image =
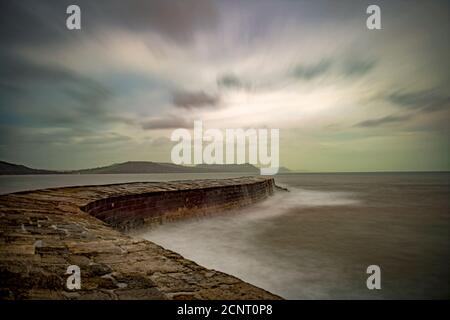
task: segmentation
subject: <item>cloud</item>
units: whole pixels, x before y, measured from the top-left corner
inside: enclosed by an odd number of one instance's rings
[[[169,1],[149,0],[128,0],[125,5],[122,0],[77,0],[76,4],[81,8],[82,16],[82,27],[83,33],[69,32],[66,28],[66,8],[74,2],[70,0],[61,0],[56,2],[52,0],[40,0],[38,4],[33,0],[2,0],[1,10],[2,16],[1,20],[0,37],[4,43],[13,44],[28,43],[48,43],[78,38],[85,34],[94,32],[100,29],[125,29],[134,32],[140,32],[149,31],[156,32],[174,41],[182,43],[190,40],[197,31],[213,29],[217,23],[218,17],[216,5],[213,1],[203,0],[173,0]]]
[[[238,89],[244,87],[244,83],[236,76],[232,74],[226,74],[221,76],[217,79],[217,83],[219,87],[235,89]]]
[[[39,4],[31,0],[18,1],[10,0],[4,0],[1,4],[0,35],[4,49],[10,49],[10,47],[19,44],[34,44],[47,43],[50,41],[59,41],[63,38],[68,38],[74,35],[74,33],[68,33],[65,24],[65,8],[62,0],[57,4],[52,6],[50,1],[40,1]]]
[[[358,57],[343,57],[339,58],[329,59],[324,58],[318,63],[309,65],[301,64],[297,65],[291,74],[296,78],[304,80],[312,80],[324,75],[332,75],[342,77],[360,77],[365,75],[371,71],[376,66],[377,62],[375,59],[365,59]]]
[[[85,93],[89,92],[94,92],[105,97],[111,94],[103,85],[89,77],[77,74],[76,72],[61,66],[41,64],[27,60],[23,58],[8,53],[0,55],[0,86],[5,86],[14,87],[18,90],[28,88],[47,83],[53,86],[65,86],[66,93],[72,93],[74,97],[86,99]]]
[[[179,117],[156,117],[158,118],[153,118],[145,121],[141,123],[141,125],[142,129],[147,130],[167,129],[184,128],[188,128],[192,127],[193,123],[191,123],[184,119]]]
[[[323,126],[331,122],[342,129],[342,136],[333,134],[330,142],[337,143],[346,135],[353,136],[376,134],[371,128],[383,128],[383,134],[389,135],[403,129],[411,130],[422,126],[427,131],[447,119],[448,91],[448,42],[442,40],[448,27],[448,2],[431,3],[414,1],[413,6],[395,2],[384,3],[383,23],[387,26],[382,32],[368,32],[365,26],[367,5],[350,0],[337,3],[330,1],[253,1],[165,0],[76,0],[82,11],[82,31],[68,31],[65,26],[66,6],[75,2],[68,0],[2,0],[0,7],[0,125],[9,125],[11,130],[1,131],[2,153],[17,150],[14,155],[61,164],[79,156],[80,167],[90,166],[83,157],[92,161],[109,162],[113,153],[128,157],[145,156],[139,141],[166,129],[192,128],[191,119],[201,119],[217,127],[270,126],[290,130],[300,127],[307,141],[309,136],[323,137]],[[439,89],[429,93],[414,90],[417,84],[439,84]],[[123,144],[115,145],[103,154],[95,149],[104,145],[103,141],[122,140]],[[318,137],[312,144],[318,155],[312,166],[322,162],[321,141]],[[292,144],[300,143],[298,135],[285,140]],[[112,132],[133,138],[129,140],[104,133]],[[299,156],[293,151],[288,151],[293,163]],[[346,131],[349,124],[363,129]],[[61,152],[74,148],[87,152]],[[382,92],[375,102],[372,97],[375,92]],[[387,113],[373,113],[374,107]],[[403,137],[395,137],[401,146]]]
[[[196,92],[191,92],[179,91],[174,93],[173,94],[173,102],[176,107],[184,108],[188,109],[195,108],[214,107],[217,106],[220,100],[218,96],[209,95],[202,91]]]
[[[376,127],[388,124],[396,123],[405,121],[411,118],[413,116],[409,115],[390,115],[383,117],[374,119],[366,120],[356,124],[355,127]]]
[[[435,89],[430,90],[426,90],[411,92],[406,92],[400,91],[394,92],[386,96],[384,99],[403,109],[410,111],[410,113],[401,115],[390,115],[379,118],[366,120],[356,124],[355,127],[376,127],[406,121],[422,113],[431,113],[446,109],[450,106],[450,97],[440,93]]]
[[[307,80],[311,80],[316,78],[319,76],[323,75],[329,71],[332,65],[332,64],[331,60],[325,59],[323,59],[318,63],[311,65],[297,65],[293,71],[293,76],[300,79]]]
[[[94,122],[98,127],[114,123],[134,124],[134,117],[124,116],[110,108],[107,103],[114,99],[115,94],[107,86],[93,78],[79,74],[69,69],[60,66],[40,64],[7,54],[2,54],[0,64],[0,109],[3,118],[10,119],[20,122],[27,122],[33,120],[35,126],[83,126],[88,127]]]
[[[415,110],[419,112],[433,112],[442,110],[447,109],[450,105],[450,96],[439,93],[436,89],[427,90],[412,92],[395,92],[387,96],[385,99],[392,103],[403,108]]]
[[[343,63],[343,71],[346,76],[361,76],[366,74],[372,70],[375,66],[376,65],[376,61],[371,59],[349,59]]]
[[[103,85],[89,77],[77,74],[76,72],[60,66],[40,64],[9,54],[0,55],[1,60],[0,65],[0,86],[7,85],[11,87],[16,87],[16,89],[22,89],[48,83],[52,85],[65,86],[65,91],[78,99],[79,98],[85,101],[87,92],[95,92],[99,95],[107,97],[110,93]]]

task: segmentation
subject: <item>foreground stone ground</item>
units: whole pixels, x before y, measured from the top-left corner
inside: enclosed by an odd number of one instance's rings
[[[273,192],[273,179],[247,177],[234,179],[147,183],[136,183],[96,186],[58,188],[16,193],[0,196],[0,299],[279,299],[279,297],[227,274],[204,268],[174,252],[165,249],[152,242],[132,238],[118,231],[148,223],[159,223],[196,214],[208,214],[225,209],[240,207],[261,200]],[[73,291],[66,288],[66,270],[69,265],[78,265],[81,270],[81,289]]]

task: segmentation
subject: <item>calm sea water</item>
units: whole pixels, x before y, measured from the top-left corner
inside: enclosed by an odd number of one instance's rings
[[[400,174],[296,174],[276,176],[277,183],[290,189],[290,193],[278,193],[264,202],[242,210],[199,219],[192,219],[163,225],[151,230],[141,230],[133,236],[146,238],[191,259],[204,266],[228,273],[289,299],[381,299],[450,298],[449,274],[450,248],[449,173]],[[0,193],[48,187],[138,181],[155,181],[240,176],[227,174],[220,175],[196,174],[171,175],[158,174],[150,175],[9,176],[0,177]],[[366,286],[366,267],[374,264],[381,267],[381,290],[368,290]]]

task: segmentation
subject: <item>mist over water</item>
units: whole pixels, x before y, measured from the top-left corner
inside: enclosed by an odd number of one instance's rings
[[[449,228],[448,175],[441,176],[419,175],[400,175],[293,175],[276,177],[277,182],[288,187],[292,192],[278,192],[271,198],[261,203],[245,209],[213,216],[166,224],[151,230],[141,231],[135,235],[155,242],[207,267],[228,273],[289,299],[328,299],[449,298]],[[366,286],[366,268],[372,264],[380,265],[382,272],[382,290],[368,290]]]
[[[305,190],[296,188],[286,192],[278,192],[268,200],[245,209],[209,217],[171,223],[158,227],[154,230],[135,232],[134,236],[140,237],[153,241],[186,257],[195,261],[201,265],[234,275],[246,281],[288,298],[297,298],[299,293],[312,298],[324,297],[319,288],[312,284],[306,288],[305,283],[316,277],[320,277],[320,272],[314,269],[317,264],[326,261],[327,257],[316,255],[306,248],[297,250],[288,247],[282,242],[282,238],[258,241],[262,233],[275,220],[285,216],[297,208],[311,208],[319,206],[339,206],[350,205],[355,206],[360,203],[355,194],[344,192],[329,192]],[[299,259],[306,260],[305,269],[300,271],[295,261]],[[295,233],[291,239],[295,242]]]

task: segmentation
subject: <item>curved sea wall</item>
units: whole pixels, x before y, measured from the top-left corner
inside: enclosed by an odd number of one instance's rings
[[[148,192],[137,192],[131,189],[132,194],[125,194],[111,195],[106,198],[93,201],[81,208],[83,210],[99,219],[120,230],[125,230],[138,228],[144,225],[152,225],[185,218],[194,215],[206,215],[251,204],[265,198],[273,193],[274,186],[273,179],[240,179],[191,181],[159,184],[155,185],[156,189]]]
[[[165,182],[133,183],[108,185],[58,188],[15,193],[0,196],[0,299],[232,299],[279,299],[279,297],[227,274],[205,268],[149,241],[133,238],[120,231],[198,215],[213,214],[224,210],[245,206],[264,199],[273,193],[275,181],[271,178],[257,177],[246,177],[232,179]],[[81,273],[81,290],[70,290],[66,287],[67,269],[71,265],[79,266]]]

